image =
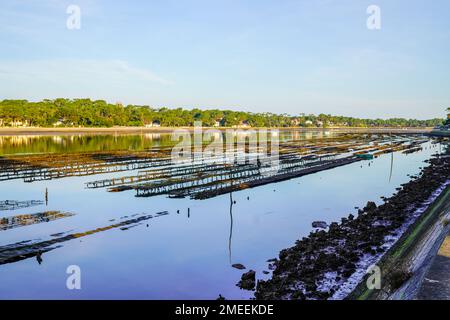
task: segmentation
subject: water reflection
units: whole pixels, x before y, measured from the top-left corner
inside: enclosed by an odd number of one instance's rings
[[[37,206],[42,205],[44,201],[38,200],[27,200],[23,201],[13,200],[6,200],[4,201],[0,201],[0,211],[10,211]]]
[[[172,146],[176,144],[172,139],[170,134],[151,133],[133,134],[119,134],[80,135],[34,135],[0,136],[0,155],[23,154],[64,153],[93,152],[129,150],[130,151],[140,151],[153,148]],[[324,131],[320,130],[316,131],[283,130],[278,133],[280,141],[321,140],[332,139],[338,137],[362,137],[369,138],[377,134],[365,134],[343,133],[332,131]],[[232,132],[235,138],[247,136],[255,131],[247,131],[237,130]],[[226,132],[222,132],[222,137],[224,141],[227,136]],[[214,131],[212,135],[217,135],[219,131]],[[204,130],[205,137],[208,130]]]
[[[43,252],[47,252],[61,247],[60,244],[74,239],[77,239],[113,229],[119,228],[120,230],[125,231],[142,224],[142,222],[155,218],[164,216],[169,214],[166,210],[153,215],[149,214],[134,214],[134,218],[125,220],[106,226],[83,232],[66,234],[64,233],[59,233],[52,239],[41,241],[37,240],[28,240],[2,246],[0,246],[0,265],[12,263],[16,262],[36,256],[39,261]],[[30,220],[39,223],[51,218],[56,219],[69,216],[72,214],[63,214],[56,212],[46,213],[13,218],[11,224],[7,218],[1,223],[5,222],[5,231],[10,226],[14,227],[29,224]],[[23,220],[27,224],[20,224]]]
[[[39,265],[41,265],[43,261],[42,256],[42,251],[39,250],[36,255],[36,259]]]
[[[92,152],[99,152],[107,150],[112,151],[126,150],[137,151],[144,150],[149,148],[167,145],[169,146],[175,144],[171,140],[171,135],[151,134],[141,135],[86,135],[42,136],[27,135],[19,136],[0,136],[0,155],[19,154],[65,153]]]
[[[233,207],[233,203],[232,192],[230,192],[230,207],[229,211],[230,215],[230,226],[229,239],[228,246],[229,256],[229,260],[230,266],[232,263],[232,243],[233,225],[233,211],[232,213]]]
[[[389,178],[389,182],[391,182],[393,171],[394,157],[394,153],[391,153],[391,162],[390,171]],[[392,136],[390,133],[389,135],[391,142],[391,148],[393,144],[392,140]]]
[[[28,214],[23,214],[9,217],[5,217],[0,219],[0,231],[37,224],[46,222],[50,222],[56,220],[73,216],[73,214],[71,213],[56,211],[48,211],[44,212]]]

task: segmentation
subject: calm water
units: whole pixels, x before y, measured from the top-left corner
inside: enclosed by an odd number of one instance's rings
[[[383,155],[371,162],[365,161],[286,181],[232,193],[236,204],[231,205],[229,193],[207,200],[171,199],[164,195],[146,198],[136,198],[134,191],[110,193],[103,189],[85,189],[85,182],[114,176],[129,175],[137,172],[131,172],[59,179],[26,183],[19,179],[0,182],[0,200],[43,200],[46,188],[49,194],[49,204],[11,211],[0,211],[0,218],[9,216],[55,210],[73,213],[73,216],[49,222],[0,231],[0,246],[27,240],[50,240],[52,234],[63,232],[82,232],[109,225],[125,216],[144,213],[149,214],[166,211],[170,214],[151,219],[136,227],[125,230],[117,228],[61,243],[61,247],[43,254],[41,265],[33,258],[0,266],[0,299],[47,299],[216,299],[220,293],[227,298],[250,298],[252,294],[235,286],[243,272],[230,267],[234,263],[241,263],[257,271],[257,278],[264,278],[262,271],[267,269],[267,259],[276,257],[281,249],[292,246],[296,240],[306,235],[312,230],[311,223],[316,220],[335,221],[356,211],[353,207],[362,207],[369,200],[381,203],[380,196],[390,196],[400,184],[409,181],[408,175],[416,174],[432,154],[438,152],[439,146],[426,143],[423,151],[407,155],[395,152],[391,179],[391,154]],[[137,135],[132,136],[0,137],[0,155],[33,153],[102,151],[115,150],[137,150],[171,144],[169,135]],[[82,273],[81,290],[67,290],[66,285],[68,265],[79,265]],[[321,132],[298,133],[283,133],[283,139],[319,139],[333,135]]]

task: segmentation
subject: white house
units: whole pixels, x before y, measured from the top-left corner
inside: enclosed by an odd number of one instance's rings
[[[55,127],[63,125],[63,121],[65,120],[61,119],[58,119],[54,124],[53,122],[53,126],[55,126]]]
[[[247,128],[251,127],[250,123],[246,120],[245,120],[241,122],[239,126],[239,127],[243,128]]]
[[[27,120],[23,121],[19,120],[14,120],[16,121],[11,121],[10,124],[12,127],[26,127],[28,126],[28,122]]]
[[[150,123],[145,124],[144,126],[147,128],[156,127],[160,127],[160,122],[159,120],[155,120]]]

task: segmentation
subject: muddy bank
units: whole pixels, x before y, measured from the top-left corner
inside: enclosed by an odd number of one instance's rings
[[[413,176],[411,181],[402,185],[392,197],[384,200],[383,204],[378,206],[373,202],[368,202],[366,206],[354,214],[342,219],[340,223],[332,223],[327,231],[313,231],[309,236],[297,241],[295,246],[281,251],[278,259],[269,265],[269,269],[273,270],[272,278],[266,281],[258,281],[255,294],[256,299],[340,299],[345,297],[363,277],[368,266],[376,262],[392,245],[401,235],[425,210],[424,206],[437,197],[447,184],[450,178],[450,157],[441,157],[428,160],[429,166],[423,169],[418,176]]]

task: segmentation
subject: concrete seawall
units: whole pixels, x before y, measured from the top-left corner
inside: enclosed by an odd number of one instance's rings
[[[449,219],[450,211],[450,186],[447,186],[440,195],[419,219],[412,225],[408,229],[396,243],[377,264],[381,269],[383,282],[381,290],[376,290],[368,289],[366,285],[368,275],[364,278],[358,286],[346,299],[369,300],[407,300],[421,298],[417,296],[421,289],[424,280],[434,258],[437,254],[442,243],[450,231],[450,225],[444,222]],[[390,280],[390,275],[399,270],[408,270],[411,272],[410,277],[400,288],[392,290],[392,284]]]
[[[446,236],[437,254],[433,260],[430,267],[423,280],[418,291],[417,299],[424,300],[450,300],[450,272],[449,274],[450,267],[450,231]]]

